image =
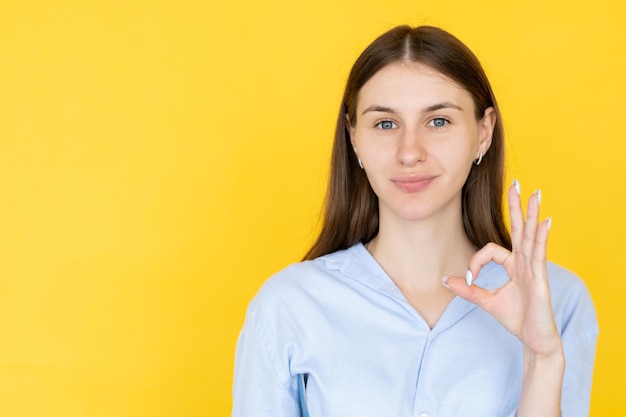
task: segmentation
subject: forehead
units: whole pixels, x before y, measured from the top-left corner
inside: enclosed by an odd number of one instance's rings
[[[410,62],[397,62],[385,66],[371,77],[362,87],[357,98],[357,109],[374,104],[386,104],[398,106],[428,106],[438,102],[454,102],[465,108],[469,104],[473,104],[472,98],[468,91],[463,88],[450,78],[428,66],[422,64]]]

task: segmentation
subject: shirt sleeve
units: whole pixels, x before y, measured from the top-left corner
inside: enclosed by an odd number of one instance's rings
[[[252,305],[248,310],[246,321],[239,337],[236,354],[233,393],[233,404],[232,417],[301,417],[296,379],[291,377],[288,370],[278,360],[278,350],[276,346],[276,336],[270,333],[268,327],[263,325]]]
[[[562,404],[561,408],[563,417],[585,417],[589,416],[591,388],[598,330],[598,325],[595,310],[590,295],[581,280],[569,286],[570,294],[557,312],[561,326],[561,336],[564,349],[566,364],[562,392]]]

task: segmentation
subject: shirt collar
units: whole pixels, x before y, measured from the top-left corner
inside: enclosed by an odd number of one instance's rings
[[[350,248],[327,255],[320,258],[329,270],[337,270],[348,278],[355,280],[372,289],[388,296],[407,307],[413,312],[417,313],[410,305],[401,291],[367,250],[360,242]],[[475,305],[457,296],[451,302],[433,330],[442,331],[456,322],[475,308]],[[477,278],[474,280],[474,284],[486,289],[495,289],[504,284],[508,279],[501,266],[491,261],[482,268]]]

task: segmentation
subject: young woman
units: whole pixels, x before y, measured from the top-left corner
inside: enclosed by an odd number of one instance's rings
[[[439,28],[400,26],[380,36],[359,57],[350,73],[338,118],[324,221],[320,235],[303,262],[290,266],[270,279],[251,302],[238,345],[235,372],[233,416],[299,416],[308,412],[312,417],[491,416],[587,416],[598,323],[587,289],[575,275],[546,261],[546,243],[551,220],[539,220],[540,191],[531,194],[524,218],[518,181],[507,188],[512,233],[505,228],[502,209],[504,150],[502,122],[494,94],[477,59],[461,41]]]

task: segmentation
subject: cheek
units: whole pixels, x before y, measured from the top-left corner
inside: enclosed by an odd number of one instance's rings
[[[460,175],[468,174],[474,161],[475,147],[468,142],[464,141],[462,142],[453,142],[448,145],[438,148],[435,154],[431,152],[431,158],[436,158],[438,164],[443,167],[449,172],[454,172]]]
[[[368,171],[380,170],[394,162],[395,158],[395,152],[392,146],[383,146],[370,143],[365,146],[361,146],[359,149],[359,156],[366,165]]]
[[[385,141],[381,141],[380,138],[371,137],[371,135],[364,134],[357,131],[355,136],[353,136],[354,140],[352,142],[360,157],[364,160],[372,160],[376,159],[381,153],[386,152],[385,148],[389,148],[389,146],[385,146]]]

